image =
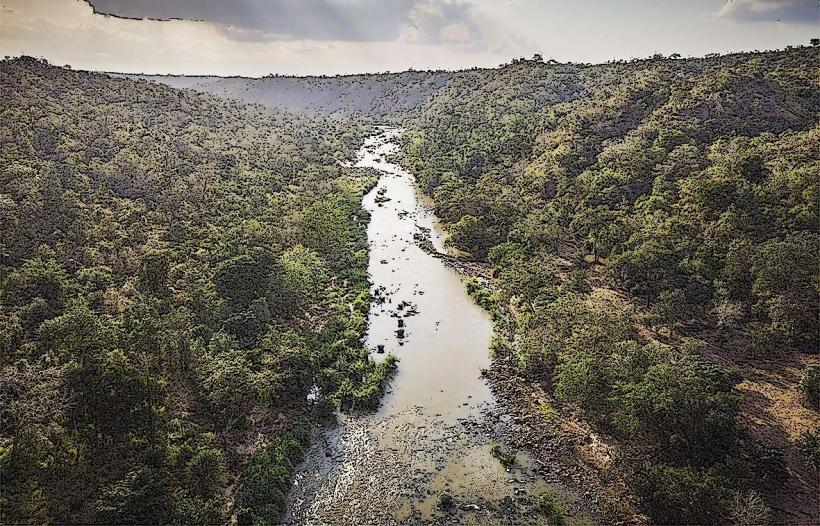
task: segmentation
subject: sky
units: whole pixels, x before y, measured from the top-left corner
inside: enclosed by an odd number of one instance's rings
[[[0,0],[0,56],[30,55],[47,59],[50,63],[82,69],[123,72],[263,76],[269,74],[335,74],[430,69],[460,69],[474,66],[494,67],[517,57],[539,53],[548,60],[594,63],[648,56],[656,53],[701,56],[708,53],[774,49],[805,44],[820,35],[820,8],[815,0]]]

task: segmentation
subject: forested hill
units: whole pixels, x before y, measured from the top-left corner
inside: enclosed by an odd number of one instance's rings
[[[359,203],[373,177],[341,166],[368,129],[357,123],[305,117],[142,82],[65,69],[26,57],[0,62],[0,446],[0,523],[166,524],[275,523],[282,511],[292,471],[310,427],[306,418],[309,392],[318,397],[318,407],[357,408],[377,404],[391,360],[375,366],[360,342],[368,310],[366,215]]]
[[[771,68],[770,76],[777,77],[802,70],[802,75],[808,75],[816,62],[816,49],[803,47],[780,51],[758,52],[684,59],[659,57],[592,65],[519,59],[495,69],[476,68],[451,72],[443,71],[410,71],[398,73],[299,77],[279,75],[258,78],[240,77],[156,75],[127,75],[131,77],[214,94],[222,97],[293,110],[305,110],[325,114],[363,113],[378,119],[400,121],[405,124],[409,118],[435,115],[444,111],[443,105],[456,103],[464,109],[471,103],[483,104],[485,110],[498,111],[514,100],[519,106],[516,111],[549,105],[579,98],[596,99],[603,90],[611,90],[630,82],[656,75],[661,68],[671,77],[688,84],[718,72],[733,72],[737,68]],[[789,103],[778,98],[775,84],[752,81],[748,85],[726,86],[727,90],[743,95],[774,96],[773,103]],[[483,112],[474,118],[491,116]]]
[[[820,466],[820,362],[816,353],[820,344],[820,196],[818,48],[797,48],[783,51],[686,60],[660,59],[586,67],[520,62],[489,72],[465,72],[455,76],[405,125],[404,160],[434,203],[450,235],[449,244],[493,265],[491,288],[469,286],[478,300],[493,311],[510,342],[497,345],[496,356],[513,364],[523,380],[552,394],[566,414],[579,414],[623,452],[618,469],[640,495],[642,508],[658,523],[817,523],[818,470]]]
[[[382,120],[399,113],[410,112],[421,105],[452,78],[453,72],[409,72],[375,75],[357,75],[330,77],[304,77],[270,76],[261,78],[231,77],[139,75],[130,77],[166,84],[178,88],[188,88],[209,93],[223,97],[297,111],[306,111],[323,114],[339,114],[346,115],[360,113]]]

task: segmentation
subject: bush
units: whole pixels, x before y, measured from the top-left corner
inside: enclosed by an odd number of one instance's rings
[[[371,359],[362,359],[360,369],[357,367],[361,380],[357,382],[352,371],[346,375],[343,371],[332,369],[325,369],[322,374],[327,376],[323,385],[332,391],[331,399],[338,408],[351,412],[355,411],[370,410],[377,408],[388,381],[396,372],[398,359],[390,353],[383,361],[377,363]],[[362,349],[363,354],[368,352]]]
[[[730,383],[716,370],[710,369],[708,364],[695,360],[676,365],[663,363],[650,366],[640,381],[620,384],[613,398],[617,408],[613,415],[614,428],[623,436],[657,448],[668,461],[691,462],[702,465],[721,460],[732,451],[735,441],[735,419],[739,406],[739,398],[731,392]]]
[[[686,322],[692,315],[690,307],[687,301],[683,290],[679,289],[674,289],[670,290],[665,290],[660,293],[656,302],[651,308],[652,319],[658,324],[673,330],[678,324]]]
[[[802,372],[800,382],[800,387],[807,402],[811,408],[816,410],[820,409],[820,366],[816,365],[807,365]]]
[[[143,467],[128,472],[124,477],[103,489],[95,504],[98,522],[102,524],[160,524],[166,522],[171,506],[171,498],[165,474],[156,468]]]
[[[295,468],[302,456],[309,436],[309,425],[303,421],[298,421],[292,426],[290,431],[274,436],[267,445],[256,452],[247,463],[241,474],[238,503],[238,519],[240,524],[276,524],[285,510],[287,496]]]
[[[205,448],[195,453],[188,463],[186,468],[187,476],[188,489],[191,494],[202,498],[207,499],[218,495],[221,491],[226,479],[226,465],[224,455],[221,450]]]
[[[600,355],[587,352],[578,352],[569,356],[557,366],[555,376],[555,394],[559,399],[575,403],[588,414],[599,417],[608,413],[608,406],[607,401],[610,389],[609,371],[606,360]]]
[[[443,509],[447,509],[453,506],[454,500],[452,496],[448,491],[443,491],[439,496],[439,507]]]
[[[801,433],[796,443],[797,449],[806,460],[809,465],[816,470],[820,472],[820,428],[813,430],[806,430]]]
[[[192,498],[182,498],[176,503],[174,524],[185,525],[199,524],[208,525],[224,524],[225,520],[221,512],[222,499],[214,499],[204,500],[198,497]]]
[[[771,523],[771,511],[759,493],[753,490],[743,492],[736,492],[729,507],[729,516],[733,525],[740,526],[757,526]]]
[[[718,524],[723,513],[728,493],[724,488],[723,480],[717,475],[715,469],[700,470],[689,467],[677,467],[666,465],[657,465],[649,468],[639,488],[646,509],[658,524]]]
[[[360,386],[353,392],[354,402],[354,406],[363,409],[375,409],[379,405],[386,383],[396,373],[398,360],[394,355],[390,354],[383,361],[376,364],[374,369],[370,373],[366,375]]]
[[[488,312],[493,313],[498,307],[499,302],[498,298],[492,295],[487,285],[476,278],[471,277],[464,280],[468,295],[472,298],[474,302]]]
[[[137,276],[138,282],[143,289],[158,297],[162,296],[167,293],[168,283],[168,276],[172,260],[171,256],[167,251],[153,250],[149,250],[140,258],[138,272]]]
[[[787,466],[785,458],[785,452],[783,448],[768,444],[757,444],[751,446],[750,455],[757,460],[755,467],[759,480],[769,483],[782,483],[788,476]]]

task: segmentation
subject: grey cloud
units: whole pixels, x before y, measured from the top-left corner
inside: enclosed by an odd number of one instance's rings
[[[244,41],[260,41],[290,39],[298,40],[383,41],[393,41],[403,37],[408,28],[417,30],[419,43],[440,43],[461,35],[455,29],[466,27],[475,34],[475,28],[470,20],[469,5],[457,0],[235,0],[84,0],[93,7],[96,13],[126,18],[165,20],[177,19],[202,21],[214,24],[228,38]]]
[[[820,20],[820,8],[817,0],[728,0],[717,14],[718,17],[745,22],[776,22],[806,24],[817,24]]]

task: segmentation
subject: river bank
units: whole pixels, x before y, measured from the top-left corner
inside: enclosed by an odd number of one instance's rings
[[[632,494],[618,469],[618,448],[613,439],[596,434],[587,423],[571,412],[564,411],[551,395],[539,386],[539,382],[527,381],[517,364],[517,358],[506,345],[495,345],[491,363],[484,376],[488,381],[497,404],[497,410],[508,423],[504,430],[503,442],[510,450],[527,452],[537,474],[545,480],[563,483],[569,487],[584,488],[581,494],[589,509],[594,509],[600,521],[613,524],[647,524],[650,520],[639,511],[636,496]],[[469,260],[441,251],[432,240],[428,229],[420,228],[415,240],[419,247],[465,277],[477,279],[489,290],[492,278],[492,268],[489,264]],[[501,339],[510,339],[503,326],[496,324],[495,329]],[[505,309],[504,316],[513,317],[513,313]]]

